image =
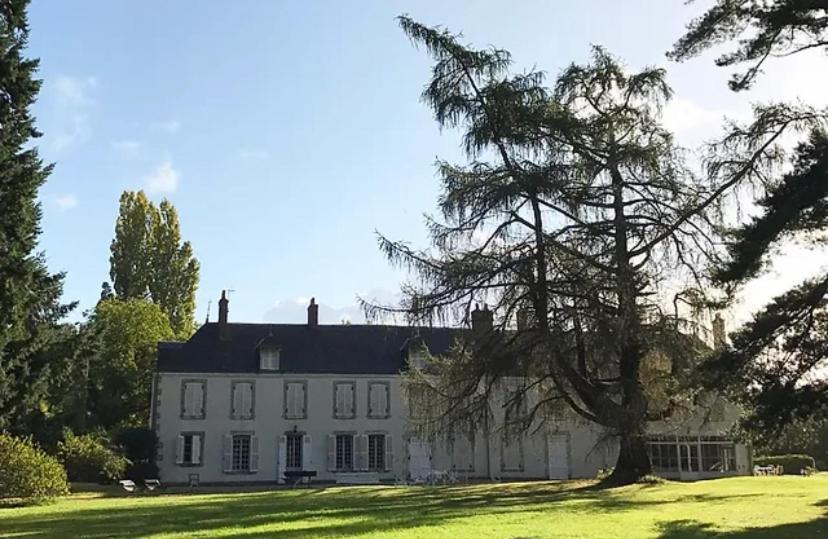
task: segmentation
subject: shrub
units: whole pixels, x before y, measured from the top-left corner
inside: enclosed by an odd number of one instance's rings
[[[782,466],[784,475],[800,475],[802,469],[807,468],[815,468],[815,463],[814,458],[808,455],[800,454],[764,456],[754,458],[754,464],[758,466]]]
[[[134,463],[145,462],[155,462],[158,443],[158,436],[153,430],[139,427],[129,427],[121,430],[115,437],[114,442],[121,447],[123,453],[128,459]]]
[[[159,467],[153,462],[137,462],[129,465],[126,470],[125,475],[126,478],[132,480],[137,483],[141,483],[147,479],[157,479],[159,476]]]
[[[70,431],[66,431],[64,440],[58,444],[58,457],[65,467],[70,481],[108,483],[120,478],[129,463],[127,459],[109,448],[100,436],[89,434],[77,436]]]
[[[36,502],[67,494],[69,490],[66,471],[54,457],[48,455],[32,443],[31,439],[16,438],[0,432],[0,499],[14,499],[26,502]]]

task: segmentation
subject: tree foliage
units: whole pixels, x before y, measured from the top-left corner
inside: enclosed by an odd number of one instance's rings
[[[99,302],[89,320],[88,334],[90,352],[88,370],[89,395],[87,404],[92,423],[107,429],[122,426],[140,426],[145,424],[149,414],[157,342],[174,339],[174,333],[166,315],[159,306],[145,299],[133,299],[123,300],[113,299]]]
[[[199,265],[194,256],[191,243],[181,241],[180,225],[176,209],[169,201],[163,200],[157,208],[142,191],[132,192],[127,191],[122,194],[114,239],[111,245],[110,276],[116,297],[122,299],[147,298],[159,305],[168,317],[175,332],[180,338],[188,338],[194,330],[195,295],[199,278]],[[112,291],[105,285],[102,297],[109,295]]]
[[[463,129],[467,165],[437,162],[442,188],[439,204],[442,219],[429,219],[433,250],[422,251],[380,236],[380,245],[391,261],[413,271],[417,280],[404,286],[404,301],[396,310],[421,323],[454,314],[467,317],[474,302],[486,302],[494,307],[496,331],[488,336],[476,335],[471,346],[460,345],[448,360],[432,363],[441,376],[421,378],[432,381],[430,403],[450,423],[487,420],[494,390],[510,378],[526,381],[501,403],[506,409],[516,406],[530,394],[538,395],[520,421],[525,429],[544,407],[563,404],[619,439],[621,449],[613,480],[631,481],[651,472],[644,442],[647,421],[667,418],[694,398],[681,390],[678,381],[700,354],[699,341],[681,334],[693,323],[664,308],[663,296],[669,279],[682,274],[693,287],[678,294],[692,304],[700,289],[699,267],[716,259],[715,228],[711,215],[719,198],[746,178],[750,163],[714,168],[705,182],[687,169],[682,152],[659,122],[660,111],[671,95],[663,69],[648,68],[632,74],[602,48],[594,48],[590,64],[568,66],[549,89],[541,72],[511,74],[509,52],[495,48],[480,50],[461,44],[457,35],[401,17],[401,27],[416,45],[424,47],[434,59],[431,78],[422,95],[441,127]],[[643,379],[658,380],[658,392],[645,387]],[[390,310],[368,306],[370,313]]]
[[[716,0],[715,4],[699,18],[693,20],[688,26],[687,32],[667,55],[678,61],[695,56],[712,46],[731,41],[741,36],[747,36],[739,40],[736,50],[723,54],[715,60],[718,66],[731,66],[743,63],[752,64],[746,72],[734,74],[729,84],[734,91],[747,90],[761,72],[761,68],[768,58],[789,56],[805,50],[828,47],[828,0],[770,0],[764,1]]]
[[[41,210],[36,197],[53,168],[44,164],[32,142],[40,136],[29,109],[36,100],[41,84],[35,77],[39,60],[25,58],[22,54],[28,43],[27,0],[10,0],[0,4],[0,100],[0,224],[0,428],[11,427],[39,401],[49,373],[49,358],[43,352],[56,337],[56,323],[74,306],[61,304],[63,274],[49,274],[43,255],[35,252],[40,231]]]

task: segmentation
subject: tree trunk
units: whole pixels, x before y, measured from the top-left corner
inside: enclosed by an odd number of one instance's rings
[[[623,434],[620,438],[620,449],[617,461],[613,472],[606,482],[612,484],[621,485],[633,483],[645,476],[651,473],[651,466],[647,450],[645,438],[639,434]]]

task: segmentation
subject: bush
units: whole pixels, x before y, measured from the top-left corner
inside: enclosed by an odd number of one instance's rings
[[[139,427],[130,427],[121,430],[115,437],[114,442],[121,448],[123,453],[128,459],[134,463],[145,462],[155,462],[158,443],[158,436],[153,430]]]
[[[0,499],[15,499],[27,502],[37,502],[68,494],[69,488],[66,471],[54,457],[48,455],[32,443],[31,439],[16,438],[0,432]]]
[[[65,467],[70,481],[107,483],[121,478],[129,462],[127,459],[109,448],[101,437],[90,434],[77,436],[67,430],[63,441],[58,444],[58,457]]]
[[[141,483],[148,479],[159,479],[159,467],[153,462],[137,462],[129,465],[126,470],[125,475],[126,478],[132,480],[137,483]]]
[[[759,466],[782,466],[784,475],[800,475],[802,469],[809,468],[815,468],[815,463],[814,458],[808,455],[800,454],[785,455],[763,456],[754,458],[754,465]]]

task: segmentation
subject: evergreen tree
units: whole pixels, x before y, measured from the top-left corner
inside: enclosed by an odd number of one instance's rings
[[[63,274],[49,274],[42,254],[35,253],[42,210],[36,200],[38,192],[53,168],[43,164],[31,142],[40,136],[29,109],[36,100],[41,84],[35,77],[39,61],[23,57],[28,37],[27,0],[5,0],[0,3],[0,85],[2,96],[0,100],[0,223],[0,428],[12,426],[38,402],[46,386],[43,381],[49,374],[49,357],[43,354],[57,336],[56,324],[73,306],[60,303]]]
[[[750,1],[716,0],[715,4],[703,15],[689,23],[687,32],[667,55],[679,61],[692,57],[713,46],[731,41],[738,36],[748,35],[740,40],[738,48],[717,58],[716,64],[720,66],[730,66],[741,63],[752,63],[747,72],[734,74],[729,84],[732,90],[738,91],[748,89],[761,71],[762,66],[768,58],[789,56],[805,50],[828,47],[828,0],[780,0]]]
[[[722,194],[740,183],[739,176],[702,182],[684,167],[682,153],[659,123],[659,111],[671,95],[661,68],[629,73],[605,51],[596,47],[590,64],[569,66],[552,89],[545,88],[541,72],[509,75],[510,55],[502,49],[477,50],[460,43],[456,35],[400,18],[402,28],[415,44],[424,46],[436,62],[423,96],[441,127],[462,127],[469,164],[461,166],[439,161],[441,221],[429,220],[434,251],[419,251],[381,236],[379,243],[391,261],[414,271],[419,281],[404,287],[405,300],[398,309],[420,324],[455,313],[468,317],[472,303],[485,302],[494,305],[495,331],[456,347],[450,358],[432,363],[439,376],[414,377],[411,388],[429,393],[429,407],[439,415],[432,423],[445,431],[473,421],[485,429],[491,421],[491,403],[506,378],[524,380],[522,387],[512,388],[504,406],[518,409],[530,394],[534,403],[514,425],[527,430],[546,408],[564,404],[580,416],[605,428],[621,445],[612,480],[624,484],[651,472],[644,438],[647,421],[665,419],[692,402],[693,392],[679,391],[682,374],[702,354],[699,342],[681,333],[693,322],[665,309],[661,293],[676,275],[685,274],[693,287],[677,295],[688,301],[701,289],[697,269],[716,255],[712,209]],[[656,392],[644,383],[658,377]],[[368,305],[369,314],[390,310]]]
[[[177,212],[171,203],[164,199],[157,208],[142,191],[122,193],[114,240],[111,245],[110,270],[115,296],[120,299],[148,299],[160,306],[169,319],[174,331],[179,338],[186,339],[194,332],[195,295],[199,278],[199,265],[189,242],[182,242]],[[109,297],[111,290],[104,285],[101,298]]]
[[[708,165],[727,176],[748,175],[763,192],[758,201],[761,215],[729,232],[728,261],[713,271],[716,281],[728,291],[731,299],[741,286],[762,272],[775,248],[783,242],[791,240],[823,245],[828,223],[828,138],[824,129],[828,111],[779,104],[756,106],[752,126],[731,125],[721,143],[712,147]],[[701,370],[706,385],[727,391],[732,399],[743,403],[747,411],[743,426],[765,443],[795,423],[828,420],[828,383],[825,372],[828,367],[828,273],[823,272],[773,299],[732,336],[732,343]],[[737,51],[720,57],[716,64],[728,66],[744,62],[753,63],[746,73],[734,76],[729,86],[736,91],[748,88],[759,72],[764,61],[771,56],[787,56],[813,48],[828,50],[828,3],[824,0],[774,0],[767,2],[735,2],[719,0],[709,11],[689,25],[688,32],[676,44],[670,55],[679,61],[747,32]],[[788,124],[810,134],[808,141],[800,144],[794,154],[792,171],[778,178],[778,165],[784,162],[785,152],[776,144],[779,133],[773,127]],[[751,162],[745,173],[732,169],[733,163]]]

